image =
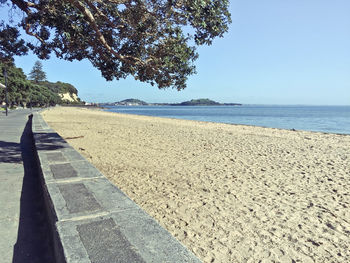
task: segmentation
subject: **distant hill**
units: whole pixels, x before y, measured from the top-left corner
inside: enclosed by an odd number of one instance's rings
[[[65,93],[76,94],[77,96],[78,92],[77,89],[72,85],[71,84],[58,81],[56,83],[47,81],[43,81],[38,83],[39,85],[44,86],[56,93]]]
[[[177,105],[182,106],[207,106],[220,105],[220,103],[214,101],[209,99],[191,99],[193,100],[183,102]]]
[[[240,106],[243,104],[235,103],[221,103],[208,99],[193,99],[191,100],[176,104],[170,104],[173,106]]]
[[[76,88],[72,85],[71,84],[58,81],[56,83],[47,81],[40,81],[42,82],[38,82],[38,85],[46,87],[53,92],[59,95],[62,101],[62,103],[67,104],[80,104],[81,102],[80,98],[78,98],[78,92]]]
[[[131,106],[139,106],[150,105],[146,102],[138,99],[134,99],[133,98],[129,99],[126,99],[118,102],[112,103],[110,104],[114,105]]]

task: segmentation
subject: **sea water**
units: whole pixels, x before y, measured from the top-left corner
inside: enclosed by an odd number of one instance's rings
[[[276,128],[301,130],[343,134],[350,134],[350,106],[298,106],[254,105],[243,105],[241,106],[108,106],[106,110],[107,111],[131,114],[152,116],[183,119],[235,124],[240,124],[267,127]]]

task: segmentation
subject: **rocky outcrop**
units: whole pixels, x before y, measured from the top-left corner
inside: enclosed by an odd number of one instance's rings
[[[73,93],[66,92],[68,93],[59,93],[60,98],[61,96],[62,101],[73,102],[77,102],[78,100],[77,94]]]

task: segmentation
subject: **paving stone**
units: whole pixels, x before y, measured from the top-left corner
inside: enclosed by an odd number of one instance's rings
[[[98,211],[102,209],[100,205],[90,191],[86,188],[84,184],[80,183],[73,184],[67,184],[57,185],[66,203],[68,211],[71,213],[92,212]]]
[[[51,162],[60,162],[67,161],[67,160],[63,155],[61,152],[53,152],[51,153],[46,153],[48,161]]]
[[[77,177],[77,173],[70,163],[66,163],[62,164],[56,164],[50,165],[50,168],[52,172],[54,178],[57,179],[68,178],[73,177]]]
[[[136,263],[141,262],[145,262],[139,254],[136,249],[136,248],[131,245],[116,225],[112,218],[76,226],[79,234],[85,248],[92,262],[97,263],[108,263],[113,262],[117,263],[128,262],[132,262]]]
[[[120,211],[137,208],[136,204],[118,188],[110,182],[107,178],[101,177],[102,178],[88,180],[84,181],[85,186],[91,191],[92,191],[96,199],[103,208],[108,211],[112,212],[116,211]]]
[[[111,218],[118,224],[120,231],[127,237],[128,241],[136,247],[144,260],[147,262],[160,262],[175,263],[179,262],[184,263],[200,263],[201,261],[178,241],[166,230],[157,223],[153,218],[140,208],[136,209],[131,209],[111,214]]]
[[[73,149],[67,149],[65,152],[65,156],[67,156],[67,158],[68,158],[72,161],[84,161],[85,159],[82,155],[75,150]]]

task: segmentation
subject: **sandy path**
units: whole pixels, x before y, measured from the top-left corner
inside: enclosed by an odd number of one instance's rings
[[[350,262],[350,136],[337,135],[210,123],[118,114],[91,110],[60,107],[46,111],[41,115],[63,138],[85,136],[67,141],[86,157],[103,173],[201,259],[206,262],[270,262],[274,260],[278,262]]]

